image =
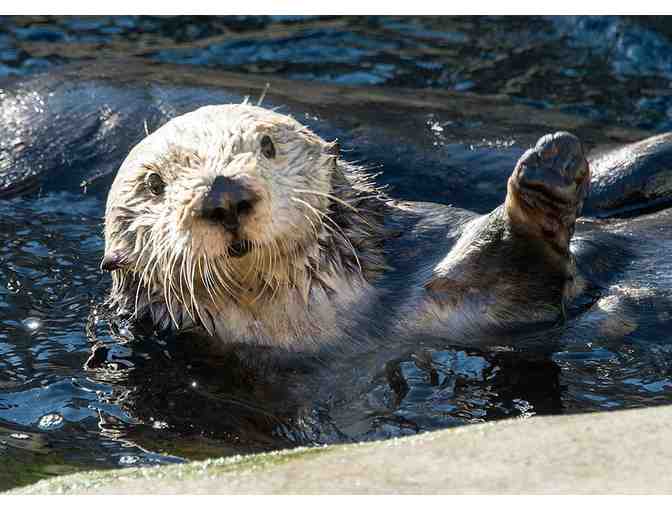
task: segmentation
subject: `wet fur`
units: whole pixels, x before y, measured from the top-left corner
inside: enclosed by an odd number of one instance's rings
[[[412,342],[418,338],[448,338],[452,344],[479,346],[492,340],[491,335],[565,319],[567,305],[586,288],[568,244],[591,177],[582,153],[566,153],[567,143],[581,147],[575,136],[560,133],[542,138],[536,148],[523,155],[510,179],[507,200],[487,216],[445,206],[394,202],[374,187],[365,169],[345,162],[334,154],[334,147],[289,117],[245,104],[208,107],[175,119],[134,147],[120,170],[108,198],[106,218],[106,256],[118,261],[109,304],[139,320],[149,318],[157,330],[200,331],[224,346],[240,344],[273,346],[291,351],[315,351],[371,339],[387,342],[390,336]],[[248,224],[253,250],[237,260],[226,255],[226,247],[233,242],[223,228],[213,228],[193,217],[213,176],[232,171],[254,180],[255,192],[262,198]],[[549,192],[564,194],[558,203],[537,202],[534,189],[517,186],[528,168],[533,176],[538,162],[543,172],[552,167]],[[288,159],[275,172],[260,173],[257,168],[265,163],[255,153],[260,133],[270,133]],[[147,171],[162,172],[183,191],[180,200],[151,198],[143,187]],[[243,134],[234,132],[239,121],[246,126]]]

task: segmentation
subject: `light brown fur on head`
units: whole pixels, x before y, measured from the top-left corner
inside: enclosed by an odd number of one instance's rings
[[[106,249],[102,267],[113,271],[112,304],[140,316],[148,312],[158,328],[188,324],[204,327],[211,335],[222,337],[221,328],[235,340],[263,337],[267,340],[309,335],[315,321],[309,316],[294,316],[312,300],[320,300],[320,310],[335,287],[361,288],[383,267],[382,250],[376,246],[382,235],[380,212],[384,204],[359,170],[337,160],[333,143],[328,143],[290,117],[257,107],[244,104],[205,107],[174,119],[149,136],[131,151],[118,173],[108,198],[105,227]],[[227,229],[204,212],[220,182],[230,183],[254,199],[245,204],[245,211],[236,216],[236,229]],[[334,308],[323,312],[334,315]]]

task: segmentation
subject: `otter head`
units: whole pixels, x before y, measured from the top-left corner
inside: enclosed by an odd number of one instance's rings
[[[326,142],[292,118],[258,107],[243,104],[205,107],[173,119],[134,147],[120,168],[108,197],[105,222],[105,253],[101,267],[114,273],[113,299],[138,311],[140,302],[150,307],[162,302],[175,323],[185,309],[195,320],[205,302],[210,311],[223,308],[228,303],[250,303],[282,286],[297,285],[293,280],[302,269],[294,263],[320,248],[317,244],[326,210],[332,198],[334,175],[337,171],[336,144]],[[134,299],[136,303],[123,303],[122,299]]]

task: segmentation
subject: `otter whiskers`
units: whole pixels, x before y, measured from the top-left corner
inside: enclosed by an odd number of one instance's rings
[[[350,249],[360,271],[360,274],[362,271],[362,266],[354,246],[348,237],[337,223],[325,213],[317,209],[310,204],[296,197],[291,197],[291,200],[304,205],[310,211],[314,213],[324,228],[341,237]],[[328,221],[338,230],[336,230],[322,221],[323,219]]]

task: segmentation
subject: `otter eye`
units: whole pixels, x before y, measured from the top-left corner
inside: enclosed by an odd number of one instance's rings
[[[271,139],[267,134],[261,140],[261,151],[264,156],[268,159],[272,159],[275,157],[276,153],[274,145]]]
[[[151,173],[146,176],[145,183],[148,190],[154,195],[158,195],[162,194],[165,188],[165,184],[161,176],[157,173]]]

